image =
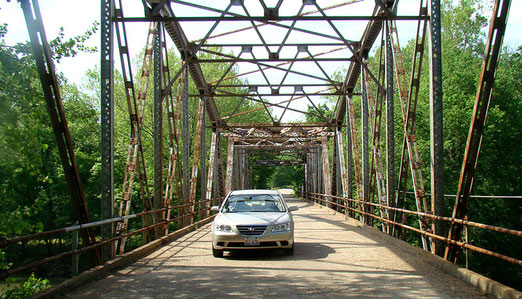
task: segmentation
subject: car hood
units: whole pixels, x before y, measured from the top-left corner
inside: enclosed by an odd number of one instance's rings
[[[216,217],[214,221],[219,223],[223,223],[235,225],[268,225],[273,224],[277,222],[281,223],[290,221],[290,217],[287,213],[275,212],[238,212],[236,213],[219,213]]]

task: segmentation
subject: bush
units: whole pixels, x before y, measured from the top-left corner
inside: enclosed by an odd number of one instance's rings
[[[44,279],[36,278],[33,272],[27,281],[23,282],[18,286],[7,290],[4,294],[0,294],[0,299],[23,298],[34,295],[45,289],[49,288],[51,286],[48,280]]]

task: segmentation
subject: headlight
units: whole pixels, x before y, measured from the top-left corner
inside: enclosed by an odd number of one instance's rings
[[[290,222],[285,223],[275,224],[272,230],[273,232],[290,231],[291,226]]]
[[[225,232],[232,232],[232,229],[230,225],[218,224],[215,225],[215,229],[216,231]]]

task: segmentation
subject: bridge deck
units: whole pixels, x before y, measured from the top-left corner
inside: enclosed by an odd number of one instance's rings
[[[294,213],[296,224],[296,239],[295,256],[289,257],[277,252],[236,252],[219,259],[212,257],[210,225],[206,226],[162,248],[150,255],[100,281],[86,285],[69,296],[73,298],[108,297],[128,298],[181,296],[185,297],[260,296],[276,296],[293,297],[314,296],[411,297],[431,297],[446,298],[482,296],[479,290],[460,280],[443,272],[433,265],[434,261],[396,241],[360,227],[361,223],[351,220],[343,221],[343,215],[333,215],[330,210],[299,200],[289,200],[290,204],[299,206],[300,210]]]

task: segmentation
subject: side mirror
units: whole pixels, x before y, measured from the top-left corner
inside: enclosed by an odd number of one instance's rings
[[[289,212],[297,211],[298,209],[298,207],[296,206],[289,206],[288,209]]]
[[[212,206],[210,211],[214,213],[220,212],[219,211],[219,206]]]

